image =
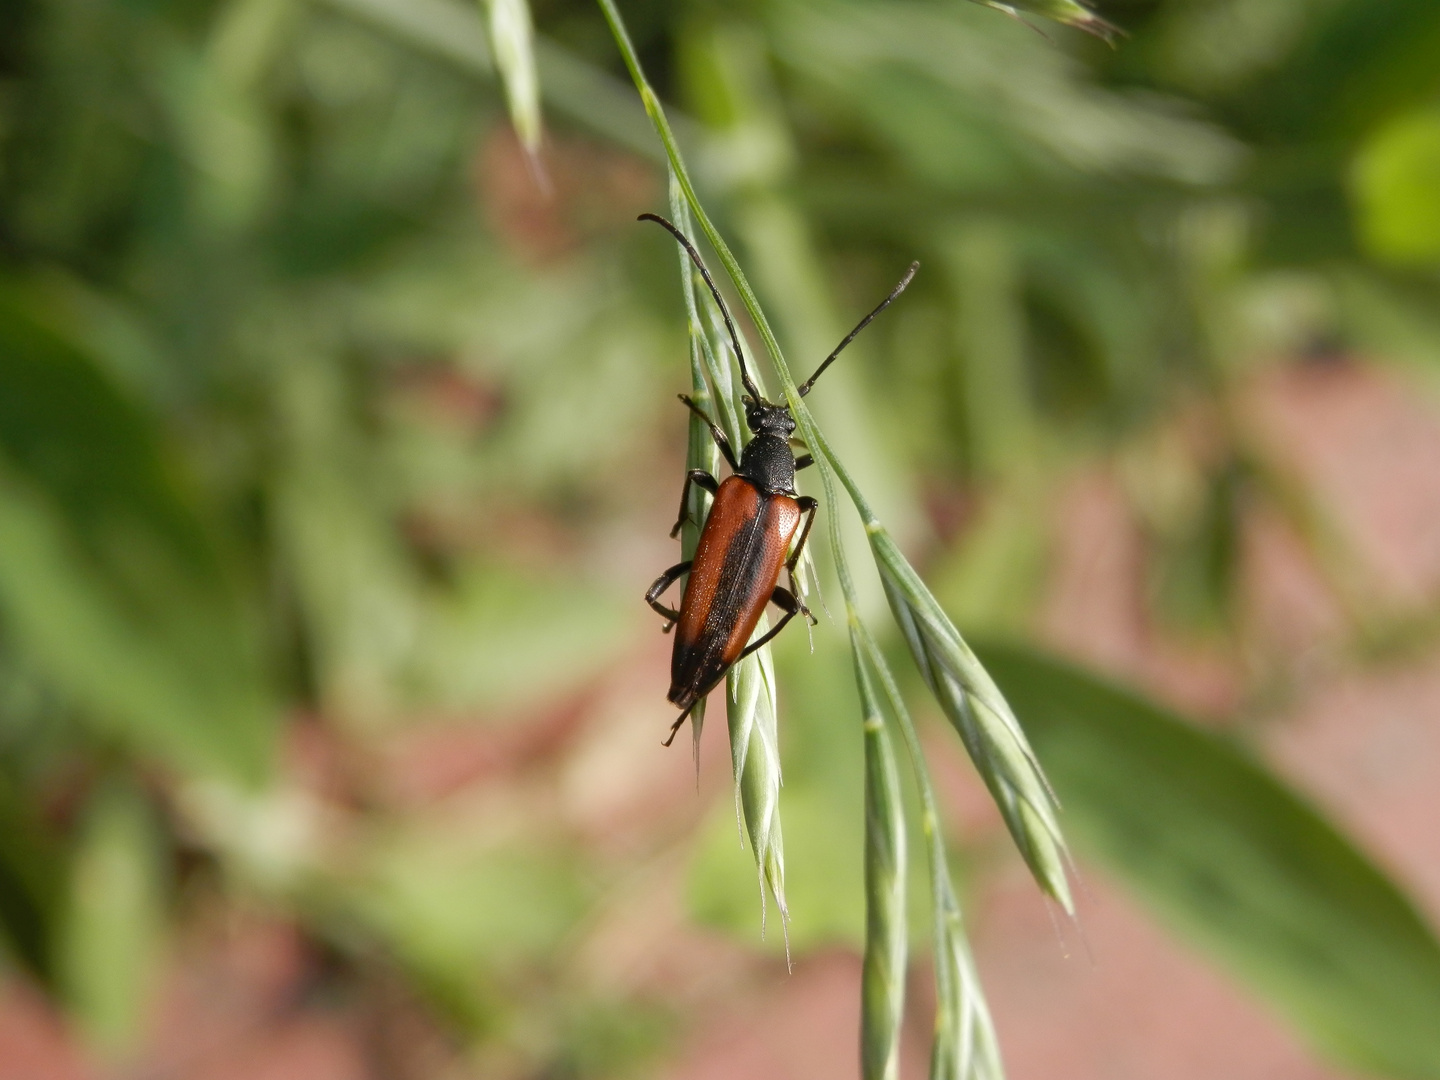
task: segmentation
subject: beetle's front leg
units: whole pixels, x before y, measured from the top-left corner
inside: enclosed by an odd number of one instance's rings
[[[680,614],[677,610],[667,607],[659,602],[659,597],[680,577],[690,571],[692,564],[690,560],[674,565],[657,578],[645,595],[645,601],[654,610],[666,618],[667,622],[662,631],[667,633],[679,620]]]
[[[705,470],[697,469],[688,471],[682,491],[677,521],[669,534],[673,540],[679,533],[684,524],[691,519],[688,509],[688,498],[692,484],[698,486],[707,491],[713,496],[717,494],[718,484],[714,477]]]
[[[724,431],[687,395],[681,394],[679,398],[687,407],[691,411],[706,424],[718,448],[732,472],[739,473],[739,464],[729,440]]]

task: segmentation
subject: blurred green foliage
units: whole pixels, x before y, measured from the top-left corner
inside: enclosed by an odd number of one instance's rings
[[[164,916],[164,892],[168,883],[152,812],[132,786],[117,781],[99,788],[87,808],[74,855],[58,963],[62,986],[87,1041],[107,1057],[122,1058],[133,1052],[150,993],[155,989]]]
[[[376,802],[337,855],[279,766],[283,734],[307,716],[360,747],[423,716],[462,715],[500,726],[584,687],[651,627],[637,601],[650,569],[613,554],[674,498],[685,352],[671,250],[629,222],[664,203],[659,158],[597,11],[579,0],[534,0],[535,60],[546,115],[548,202],[512,135],[479,8],[453,0],[16,0],[0,8],[0,917],[11,956],[60,992],[97,1045],[122,1054],[134,1035],[134,1003],[176,917],[196,849],[221,890],[262,892],[343,951],[391,956],[468,1034],[577,1075],[624,1075],[667,1029],[638,1010],[620,1024],[562,975],[572,935],[623,873],[541,814],[470,834]],[[796,357],[821,356],[913,257],[925,265],[913,288],[838,364],[814,408],[963,628],[1023,634],[1047,558],[1044,523],[1059,483],[1079,461],[1113,458],[1146,532],[1156,612],[1181,631],[1235,649],[1237,515],[1259,499],[1312,539],[1361,635],[1402,616],[1347,588],[1349,554],[1328,544],[1323,514],[1244,437],[1227,406],[1258,357],[1359,351],[1423,366],[1440,360],[1440,8],[1426,0],[1114,0],[1099,12],[1126,33],[1114,46],[956,0],[628,3],[624,12],[712,206]],[[1381,876],[1261,770],[1148,710],[1016,654],[1007,684],[1092,851],[1300,1021],[1319,1043],[1393,1076],[1440,1076],[1434,1037],[1381,991],[1414,984],[1413,1003],[1435,996],[1435,943]],[[821,626],[813,661],[794,640],[780,652],[790,891],[795,948],[858,938],[861,921],[859,734],[838,635]],[[1175,858],[1206,859],[1254,887],[1252,916],[1228,926],[1176,883],[1165,860],[1138,859],[1116,839],[1137,822],[1176,821]],[[695,912],[754,940],[756,891],[723,804],[690,881]],[[1220,452],[1170,448],[1164,425],[1197,400],[1213,411]],[[1266,952],[1272,929],[1347,977],[1297,982],[1296,957]],[[925,507],[980,506],[962,528],[931,528]],[[1178,792],[1207,783],[1208,840]],[[1165,768],[1176,783],[1127,786],[1139,771]],[[1314,841],[1299,868],[1281,856],[1300,834]],[[1144,758],[1124,767],[1098,751],[1113,744]],[[1066,707],[1093,721],[1061,739]]]
[[[984,658],[1023,716],[1085,848],[1114,869],[1169,920],[1214,950],[1282,1007],[1294,1022],[1337,1058],[1367,1072],[1396,1076],[1432,1076],[1440,1067],[1440,1046],[1432,1021],[1440,1002],[1440,952],[1430,931],[1408,900],[1311,809],[1281,787],[1238,748],[1083,675],[1015,648],[984,650]]]

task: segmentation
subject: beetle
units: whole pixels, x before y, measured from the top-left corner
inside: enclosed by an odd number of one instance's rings
[[[747,425],[753,436],[737,459],[726,433],[686,394],[678,397],[705,424],[732,474],[721,483],[705,470],[689,470],[682,489],[678,519],[670,535],[675,538],[689,518],[686,504],[693,485],[714,496],[691,561],[678,562],[658,577],[645,594],[645,602],[667,620],[664,630],[676,629],[667,699],[682,710],[663,745],[670,746],[685,719],[734,664],[773,639],[797,613],[815,622],[796,588],[795,570],[819,508],[816,499],[796,493],[795,472],[814,463],[811,454],[796,458],[789,444],[796,426],[788,404],[767,402],[749,375],[737,331],[726,304],[695,247],[677,226],[658,215],[645,213],[638,220],[655,222],[668,230],[685,249],[720,308],[740,368]],[[818,378],[865,327],[906,289],[920,266],[915,261],[889,295],[852,330],[797,390],[798,397],[806,396]],[[777,624],[756,641],[749,641],[768,603],[774,603],[783,613]],[[688,574],[678,610],[665,606],[659,598],[675,581]],[[789,574],[789,589],[778,585],[782,568]]]

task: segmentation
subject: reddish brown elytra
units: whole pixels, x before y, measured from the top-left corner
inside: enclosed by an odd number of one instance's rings
[[[679,517],[670,535],[675,538],[688,517],[686,507],[691,485],[698,485],[715,496],[692,559],[669,568],[649,587],[645,601],[667,620],[665,631],[676,628],[668,700],[682,710],[663,745],[670,745],[683,722],[702,698],[721,681],[732,665],[773,638],[798,613],[815,620],[799,597],[793,574],[810,531],[818,504],[795,490],[795,472],[813,463],[809,454],[797,459],[789,444],[796,426],[788,405],[765,401],[750,377],[733,320],[697,250],[673,223],[648,212],[639,219],[657,222],[673,234],[697,267],[722,313],[741,370],[747,426],[753,434],[738,462],[726,434],[686,394],[679,399],[705,423],[733,474],[721,483],[704,470],[690,470],[682,490]],[[854,328],[797,391],[802,397],[855,336],[906,289],[920,265],[914,262],[892,292]],[[747,644],[767,604],[773,602],[784,612],[778,623],[758,640]],[[659,598],[671,584],[688,573],[679,611],[662,605]],[[789,575],[789,589],[778,585],[782,567]]]

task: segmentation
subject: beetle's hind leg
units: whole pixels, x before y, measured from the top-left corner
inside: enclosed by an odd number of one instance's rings
[[[700,487],[714,496],[718,490],[718,483],[713,476],[704,470],[696,469],[688,471],[682,491],[677,520],[669,535],[673,540],[687,521],[692,520],[687,508],[689,494],[692,485]]]
[[[695,708],[704,697],[700,697],[681,713],[673,723],[671,727],[667,738],[662,742],[662,746],[667,747],[671,746],[680,728]]]
[[[676,610],[665,606],[659,602],[659,597],[680,577],[690,571],[692,564],[691,560],[674,565],[657,578],[645,595],[645,603],[668,620],[662,631],[668,633],[679,619],[680,613]]]
[[[797,608],[798,612],[808,620],[811,626],[818,625],[818,619],[800,597],[800,592],[794,578],[793,570],[790,575],[791,579],[791,587],[789,591],[795,596]]]

